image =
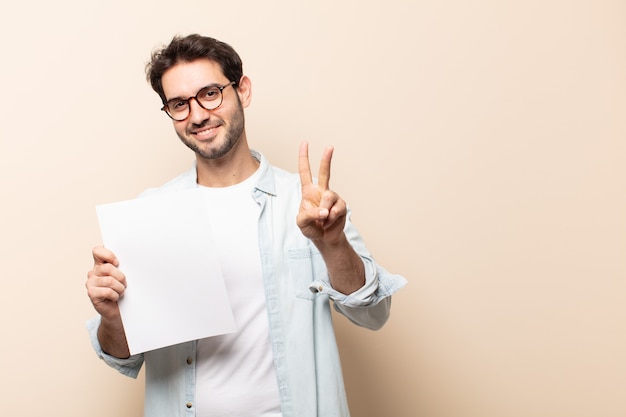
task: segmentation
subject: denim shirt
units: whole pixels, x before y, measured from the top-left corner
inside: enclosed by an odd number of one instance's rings
[[[301,187],[299,176],[271,166],[261,154],[252,151],[253,156],[260,161],[260,175],[258,183],[252,191],[252,197],[261,207],[258,236],[270,330],[270,337],[277,377],[283,417],[349,417],[340,361],[333,328],[329,300],[333,300],[335,309],[357,325],[374,330],[379,329],[386,321],[390,313],[391,295],[407,283],[403,277],[391,274],[374,262],[362,239],[348,218],[344,231],[350,243],[363,260],[366,274],[366,284],[349,296],[332,289],[322,257],[310,240],[303,236],[295,222],[301,200]],[[93,347],[100,358],[123,374],[135,378],[145,361],[145,417],[195,417],[196,340],[132,356],[126,359],[118,359],[103,352],[97,338],[97,331],[100,321],[99,315],[87,323]],[[197,187],[196,166],[158,189],[147,190],[142,196]]]

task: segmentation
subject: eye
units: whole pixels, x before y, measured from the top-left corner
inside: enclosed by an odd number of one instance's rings
[[[200,94],[198,95],[201,100],[206,101],[210,101],[214,100],[218,98],[220,94],[220,92],[219,88],[215,87],[210,87],[200,92]]]
[[[180,111],[186,109],[188,102],[185,100],[176,100],[169,103],[168,102],[168,107],[173,111]]]

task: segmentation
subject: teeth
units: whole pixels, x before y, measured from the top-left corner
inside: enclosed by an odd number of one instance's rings
[[[208,128],[208,129],[201,131],[196,132],[195,134],[197,135],[201,135],[206,134],[213,130],[215,128]]]

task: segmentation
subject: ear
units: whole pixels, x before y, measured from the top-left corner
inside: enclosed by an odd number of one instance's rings
[[[239,96],[240,101],[242,105],[242,107],[247,108],[251,101],[251,80],[245,75],[241,77],[236,90]]]

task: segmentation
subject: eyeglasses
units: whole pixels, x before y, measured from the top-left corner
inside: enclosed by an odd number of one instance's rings
[[[165,111],[170,118],[176,121],[182,121],[189,117],[190,111],[190,102],[192,98],[197,102],[199,106],[207,110],[213,110],[221,106],[223,99],[223,91],[227,86],[236,85],[236,82],[231,82],[223,86],[215,85],[207,86],[198,91],[196,95],[187,99],[177,98],[167,101],[160,110]]]

